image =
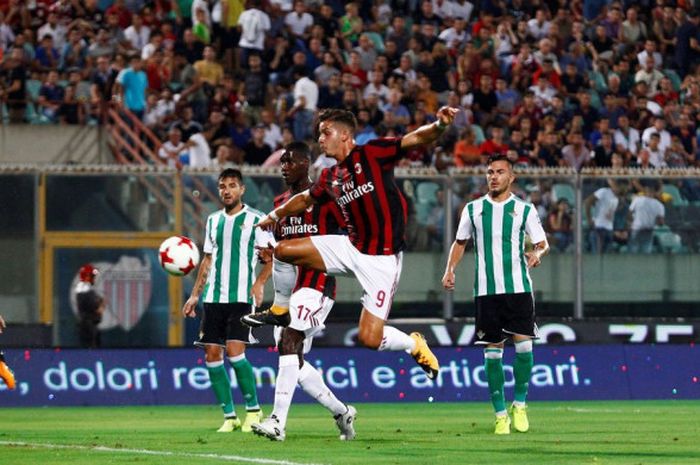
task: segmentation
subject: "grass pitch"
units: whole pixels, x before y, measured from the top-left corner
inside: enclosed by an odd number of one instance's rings
[[[531,431],[525,434],[494,436],[490,403],[358,404],[357,440],[341,443],[334,421],[324,409],[314,404],[294,405],[291,410],[286,441],[281,443],[238,432],[228,434],[216,433],[222,417],[216,408],[207,406],[80,408],[21,408],[0,410],[0,465],[167,464],[172,465],[257,464],[286,465],[328,464],[332,465],[419,464],[423,465],[464,464],[662,464],[667,465],[700,464],[700,401],[624,401],[620,402],[535,402],[530,407]]]

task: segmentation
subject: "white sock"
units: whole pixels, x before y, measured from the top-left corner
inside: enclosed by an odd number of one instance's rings
[[[299,376],[299,359],[297,354],[283,355],[279,357],[279,368],[276,380],[273,415],[277,417],[283,429],[285,427],[292,400]]]
[[[274,259],[273,260],[273,272],[272,276],[274,288],[275,291],[273,305],[285,308],[289,308],[289,302],[292,291],[296,282],[297,272],[296,266]]]
[[[307,394],[314,398],[334,415],[345,413],[347,409],[346,405],[340,401],[326,385],[320,372],[309,363],[305,361],[299,373],[299,384]]]
[[[415,348],[415,341],[407,334],[391,326],[384,326],[382,341],[378,349],[380,351],[400,351],[402,350],[412,352]]]

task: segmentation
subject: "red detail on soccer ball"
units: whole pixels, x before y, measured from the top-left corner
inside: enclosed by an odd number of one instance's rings
[[[182,276],[187,274],[197,267],[200,259],[199,250],[197,246],[191,239],[184,236],[172,236],[163,241],[159,248],[158,256],[161,267],[168,273],[175,276]]]
[[[188,238],[184,236],[178,236],[180,240],[177,245],[179,246],[182,245],[186,245],[190,247],[192,249],[194,249],[194,245],[191,239]]]
[[[166,249],[159,252],[161,265],[167,263],[171,263],[175,262],[173,260],[168,254],[170,247],[166,248]]]
[[[186,275],[196,267],[196,264],[192,261],[194,260],[190,259],[188,265],[184,267],[181,267],[180,270]]]

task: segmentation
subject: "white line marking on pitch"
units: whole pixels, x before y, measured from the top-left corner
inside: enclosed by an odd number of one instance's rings
[[[151,450],[142,449],[117,448],[102,446],[95,446],[69,445],[42,443],[34,443],[14,441],[0,441],[0,445],[36,448],[57,449],[80,450],[103,452],[109,452],[126,453],[157,456],[182,457],[193,458],[205,458],[226,461],[276,465],[323,465],[318,464],[295,462],[283,460],[278,460],[246,457],[233,455],[225,455],[209,453],[193,453]]]

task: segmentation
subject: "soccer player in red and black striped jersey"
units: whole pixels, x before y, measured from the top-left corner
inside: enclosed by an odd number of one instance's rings
[[[285,429],[289,410],[297,383],[311,396],[316,399],[331,412],[339,429],[341,440],[352,440],[355,436],[354,427],[355,409],[338,400],[325,383],[322,376],[311,364],[304,362],[303,354],[309,351],[314,334],[324,329],[324,323],[333,305],[335,297],[335,278],[321,271],[303,267],[299,267],[273,259],[273,280],[275,287],[275,298],[273,307],[269,310],[244,316],[240,321],[251,326],[258,326],[269,323],[285,326],[279,337],[279,367],[275,390],[274,410],[268,418],[251,426],[256,434],[280,441],[285,439]],[[287,216],[278,222],[275,229],[276,241],[308,237],[320,234],[342,234],[345,224],[340,210],[333,202],[311,206],[298,214]],[[290,188],[275,199],[275,206],[281,205],[294,195],[308,189],[311,184],[308,173],[311,155],[308,145],[302,142],[294,142],[286,146],[280,160],[283,179]],[[275,320],[276,314],[282,312],[286,320]]]
[[[319,145],[326,155],[337,160],[337,165],[324,170],[311,188],[294,196],[281,206],[274,209],[256,227],[270,228],[282,218],[301,212],[315,203],[335,202],[340,208],[346,221],[349,236],[337,235],[314,236],[281,241],[275,246],[274,255],[278,260],[315,269],[333,275],[353,275],[358,279],[364,290],[358,336],[359,341],[367,347],[379,350],[407,350],[431,379],[435,378],[439,370],[439,363],[420,333],[413,333],[409,336],[393,327],[385,325],[400,276],[407,214],[406,203],[395,181],[393,169],[409,148],[434,142],[453,120],[458,109],[443,106],[436,114],[437,122],[424,125],[400,138],[386,138],[373,140],[362,146],[356,144],[354,136],[357,126],[356,118],[350,111],[334,109],[323,111],[319,116]]]

